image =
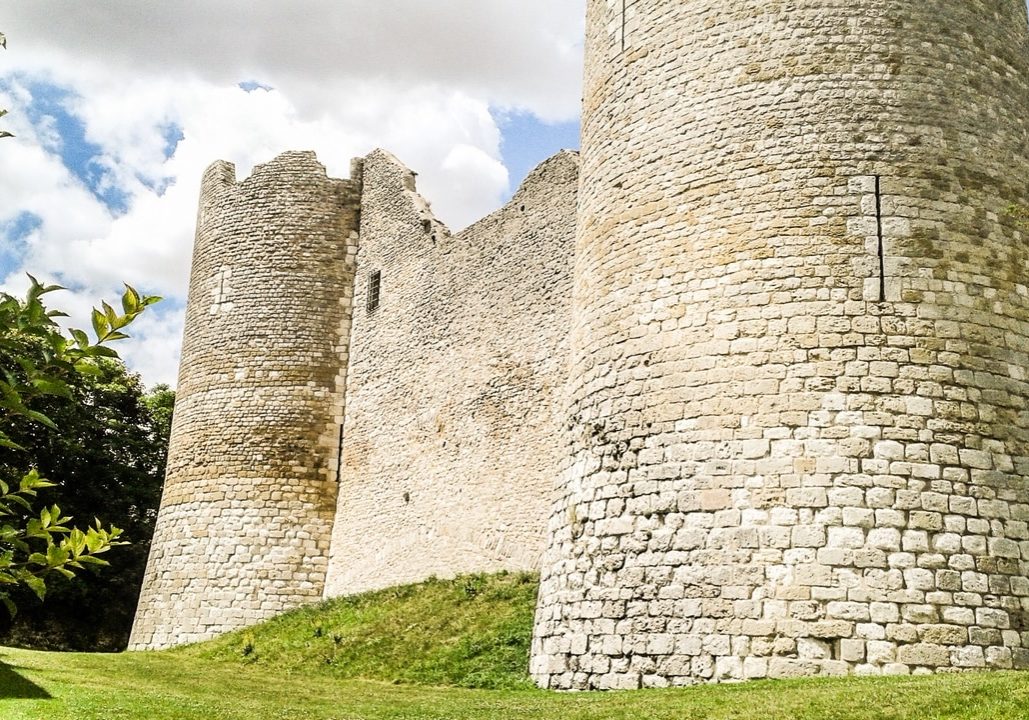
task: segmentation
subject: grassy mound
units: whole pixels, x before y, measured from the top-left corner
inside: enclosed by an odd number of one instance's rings
[[[538,584],[535,574],[523,573],[485,576],[465,576],[452,580],[437,580],[334,600],[288,613],[258,626],[222,636],[215,640],[171,651],[198,659],[258,666],[288,673],[316,674],[403,683],[490,689],[511,689],[532,687],[527,672],[534,606]]]

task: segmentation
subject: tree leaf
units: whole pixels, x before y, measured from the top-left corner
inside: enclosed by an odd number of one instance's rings
[[[107,318],[99,310],[94,308],[91,315],[92,325],[95,334],[98,339],[103,338],[109,330]]]
[[[48,377],[40,377],[32,380],[32,387],[43,394],[54,396],[69,397],[71,393],[69,385],[64,381],[58,378]]]
[[[88,482],[70,482],[62,486],[60,499],[73,498],[75,485],[92,485],[96,474],[104,475],[106,464],[124,466],[131,462],[133,472],[146,476],[163,466],[163,458],[137,454],[137,447],[162,437],[154,418],[159,412],[170,419],[172,403],[151,405],[144,400],[142,386],[118,364],[115,350],[91,343],[91,335],[79,330],[64,331],[54,320],[65,313],[47,307],[43,296],[61,287],[42,283],[30,274],[30,287],[22,300],[0,290],[0,440],[5,468],[0,473],[0,576],[0,584],[25,586],[44,599],[48,572],[71,578],[86,565],[101,567],[109,563],[94,556],[126,543],[118,539],[122,531],[113,525],[107,530],[99,523],[85,531],[74,528],[58,504],[40,508],[36,499],[41,489],[55,486],[34,469],[25,472],[14,490],[11,475],[2,475],[20,464],[37,463],[51,471],[61,466],[50,462],[51,458],[76,457],[80,449],[94,459],[82,467],[77,459],[67,480]],[[156,298],[143,296],[127,285],[122,298],[123,315],[104,301],[92,312],[91,323],[99,341],[111,342],[128,336],[123,330]],[[157,499],[133,496],[133,485],[147,481],[120,476],[114,481],[109,473],[103,482],[118,482],[118,491],[130,493],[126,509],[106,488],[83,505],[81,494],[70,506],[90,510],[110,496],[113,512],[130,523],[134,533],[152,523],[151,514]]]
[[[29,410],[23,414],[29,418],[54,430],[58,429],[56,424],[48,417],[42,413]]]
[[[76,329],[72,329],[69,331],[81,349],[88,348],[90,345],[89,338],[87,334],[81,330]]]
[[[141,299],[138,293],[132,286],[125,284],[125,291],[122,297],[122,306],[126,315],[137,313],[141,308]]]
[[[58,568],[64,565],[69,560],[69,553],[67,549],[56,545],[52,545],[47,548],[46,564],[51,568]]]
[[[18,444],[10,440],[8,436],[1,431],[0,432],[0,447],[21,451],[25,449],[25,448]]]
[[[45,600],[46,594],[46,585],[42,578],[26,573],[19,579],[28,587],[32,590],[41,601]]]
[[[17,615],[17,607],[16,605],[7,593],[0,593],[0,602],[4,605],[12,619]]]

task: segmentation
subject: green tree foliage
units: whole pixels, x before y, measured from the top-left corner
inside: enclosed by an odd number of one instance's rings
[[[68,338],[54,320],[64,314],[47,308],[42,298],[60,287],[42,285],[32,278],[32,284],[24,300],[0,292],[0,448],[6,455],[0,470],[0,600],[13,615],[17,608],[11,590],[27,588],[42,601],[52,576],[71,578],[88,566],[102,566],[108,563],[100,556],[118,544],[122,531],[114,526],[105,527],[97,519],[84,530],[69,525],[72,517],[56,503],[41,505],[40,493],[56,486],[39,473],[37,465],[45,451],[34,446],[41,428],[58,433],[58,426],[47,413],[56,399],[75,401],[77,387],[84,377],[102,378],[105,364],[118,356],[107,344],[128,336],[122,331],[158,297],[144,297],[128,286],[122,298],[122,313],[106,303],[92,312],[93,339],[84,331],[72,329]],[[114,499],[106,497],[93,509],[101,510]]]
[[[39,492],[41,502],[57,504],[72,516],[89,518],[101,513],[104,520],[122,529],[130,544],[112,553],[113,571],[99,573],[84,572],[72,582],[55,577],[48,590],[46,602],[41,603],[25,590],[15,596],[20,612],[8,628],[0,627],[0,644],[71,650],[121,650],[126,646],[146,563],[160,499],[174,394],[166,385],[146,393],[138,376],[128,372],[121,362],[103,358],[97,362],[99,375],[79,375],[71,384],[70,397],[47,397],[43,412],[60,428],[57,432],[43,425],[26,425],[17,441],[29,451],[9,459],[22,463],[27,458],[43,477],[60,478],[62,485]],[[0,468],[6,456],[0,449]]]

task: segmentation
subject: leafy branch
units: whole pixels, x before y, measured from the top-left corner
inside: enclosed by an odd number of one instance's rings
[[[70,382],[78,375],[98,375],[103,358],[118,358],[109,343],[129,337],[123,330],[160,297],[143,296],[127,285],[121,299],[121,312],[105,302],[91,314],[93,339],[84,331],[73,328],[67,338],[55,321],[66,314],[46,308],[44,296],[63,287],[43,284],[30,275],[31,285],[24,300],[0,292],[0,446],[16,451],[24,450],[7,432],[16,422],[35,423],[56,430],[55,422],[37,409],[40,399],[50,396],[69,398],[72,394]],[[32,506],[39,490],[55,486],[32,469],[16,481],[0,476],[0,586],[26,585],[42,600],[46,593],[46,577],[54,572],[69,578],[88,565],[102,566],[108,563],[99,556],[123,542],[119,538],[123,532],[115,526],[106,528],[97,520],[84,531],[68,525],[72,518],[64,515],[56,504],[36,512]],[[8,593],[0,589],[0,600],[12,614],[17,610]]]
[[[63,515],[57,504],[40,510],[38,517],[29,517],[27,522],[5,522],[0,525],[0,586],[26,585],[42,600],[47,592],[45,578],[51,571],[72,579],[75,575],[74,570],[84,569],[86,565],[107,566],[108,562],[98,556],[115,546],[128,544],[118,540],[123,531],[116,527],[104,528],[98,520],[85,531],[67,525],[73,518]],[[12,517],[19,521],[23,516],[18,510],[32,512],[31,499],[36,497],[37,490],[55,485],[42,479],[34,469],[23,477],[17,489],[12,490],[5,481],[0,480],[0,518]],[[7,592],[0,591],[0,600],[13,617],[18,609]]]

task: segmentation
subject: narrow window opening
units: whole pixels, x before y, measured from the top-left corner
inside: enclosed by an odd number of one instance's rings
[[[341,481],[343,446],[344,428],[341,422],[339,427],[338,438],[338,445],[337,466],[336,479],[338,485]]]
[[[381,279],[381,271],[375,270],[370,274],[369,281],[366,307],[368,313],[374,312],[379,307],[380,301]]]
[[[621,51],[624,52],[627,46],[626,36],[627,26],[627,4],[628,0],[621,0]]]
[[[881,176],[875,175],[875,192],[878,250],[879,272],[879,302],[886,302],[886,271],[882,205]]]

